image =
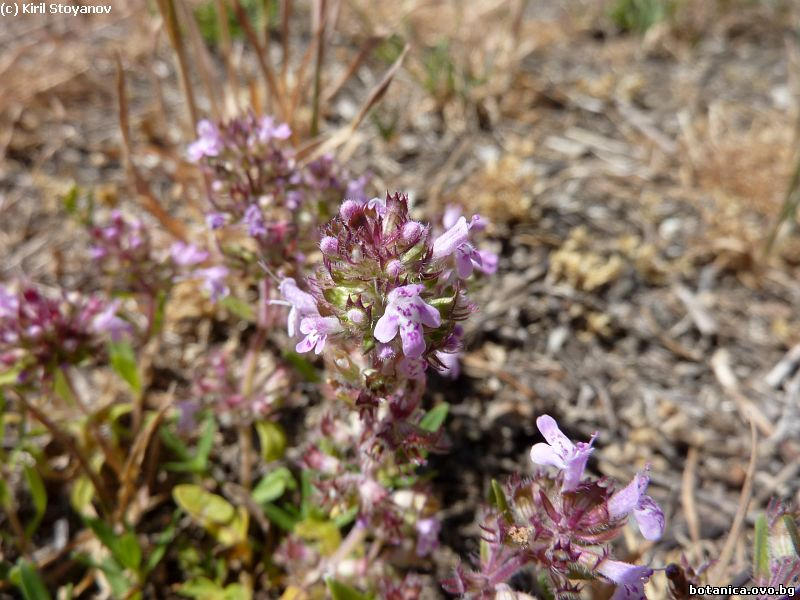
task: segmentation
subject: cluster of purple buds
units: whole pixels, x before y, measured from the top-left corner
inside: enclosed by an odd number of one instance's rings
[[[93,242],[90,247],[90,257],[99,270],[112,279],[114,288],[118,291],[129,292],[153,292],[168,284],[172,276],[172,266],[157,257],[148,228],[138,219],[128,217],[118,210],[113,210],[105,223],[92,225],[88,230]]]
[[[469,571],[460,567],[445,586],[448,591],[470,597],[486,597],[526,565],[534,566],[547,576],[552,591],[556,598],[572,598],[580,590],[578,579],[594,578],[609,582],[617,586],[612,600],[635,600],[645,598],[644,585],[654,571],[650,568],[622,562],[611,557],[609,543],[619,536],[629,516],[633,516],[643,536],[649,540],[658,540],[662,534],[665,524],[663,512],[652,498],[645,494],[650,479],[646,471],[636,475],[628,485],[616,491],[612,482],[606,478],[584,480],[584,472],[596,434],[587,442],[572,443],[559,429],[554,419],[546,415],[537,418],[537,426],[547,442],[534,445],[530,452],[534,464],[557,467],[556,476],[539,469],[532,478],[513,478],[506,486],[501,504],[484,528],[489,535],[485,540],[490,550],[481,562],[479,571]]]
[[[278,123],[270,116],[258,117],[252,112],[244,116],[220,123],[203,120],[197,124],[198,139],[189,146],[187,154],[191,161],[199,164],[210,181],[212,210],[206,216],[207,225],[214,230],[232,226],[237,227],[256,243],[260,260],[265,260],[269,265],[279,267],[288,261],[301,260],[307,250],[302,241],[309,239],[320,218],[329,218],[331,208],[344,197],[364,198],[366,178],[351,179],[346,170],[330,156],[323,156],[306,165],[298,164],[289,141],[291,131],[288,125]]]
[[[250,421],[267,417],[274,411],[277,399],[284,393],[288,381],[285,370],[279,368],[255,382],[254,389],[249,395],[245,395],[241,385],[242,377],[230,352],[223,350],[217,350],[200,360],[197,365],[192,383],[191,397],[179,404],[179,428],[185,430],[193,429],[195,413],[203,408],[210,408],[224,421]]]
[[[463,216],[451,228],[434,239],[429,227],[410,218],[407,196],[387,194],[385,201],[377,198],[366,202],[348,200],[343,203],[337,216],[324,227],[320,246],[324,264],[309,282],[309,291],[302,291],[292,279],[281,283],[281,293],[292,307],[289,319],[289,335],[303,335],[297,346],[297,352],[322,352],[329,340],[335,339],[338,345],[360,350],[367,362],[366,368],[377,382],[397,377],[421,381],[429,365],[443,371],[446,367],[443,355],[457,352],[463,332],[457,324],[475,310],[464,292],[464,278],[453,267],[464,247],[469,245],[469,229]]]
[[[17,293],[0,284],[0,370],[19,372],[18,382],[23,383],[31,379],[34,370],[41,369],[46,374],[61,366],[77,364],[90,357],[96,356],[107,339],[118,340],[129,331],[129,325],[117,315],[119,301],[108,302],[98,297],[86,297],[74,292],[64,293],[58,298],[47,297],[31,285],[23,285]]]
[[[199,279],[208,295],[215,301],[229,293],[226,281],[228,270],[223,266],[204,266],[210,257],[209,252],[187,242],[177,241],[170,246],[168,252],[157,249],[151,238],[148,228],[138,219],[127,217],[117,210],[113,210],[106,223],[92,225],[89,231],[93,241],[90,250],[90,257],[103,273],[112,278],[116,291],[154,294],[167,289],[174,282],[186,279]]]

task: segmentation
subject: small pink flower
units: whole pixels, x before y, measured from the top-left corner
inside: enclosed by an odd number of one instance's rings
[[[632,513],[643,536],[649,540],[656,540],[660,538],[665,528],[665,520],[663,512],[656,502],[650,496],[644,495],[649,483],[649,477],[646,472],[637,473],[633,480],[625,487],[614,494],[608,501],[609,516],[615,519],[620,519]]]
[[[192,244],[180,241],[176,241],[170,248],[170,254],[173,261],[176,265],[183,266],[194,266],[203,262],[208,258],[209,254],[205,251]]]
[[[119,307],[119,301],[115,300],[109,304],[100,312],[93,317],[91,323],[91,328],[94,333],[99,334],[108,333],[113,341],[119,341],[124,335],[130,332],[130,325],[125,321],[116,315]]]
[[[441,528],[441,524],[439,520],[433,517],[421,519],[416,522],[415,528],[417,532],[417,537],[416,552],[417,556],[422,557],[429,555],[439,546],[439,542],[438,538]]]
[[[435,259],[440,259],[451,255],[463,244],[467,243],[469,230],[466,220],[463,216],[458,218],[455,224],[434,240],[432,257]]]
[[[216,302],[229,294],[229,289],[225,281],[229,273],[228,269],[223,266],[216,266],[203,269],[196,270],[195,273],[198,277],[202,278],[204,287],[208,293],[212,302]]]
[[[387,343],[394,339],[399,331],[402,342],[403,354],[409,358],[417,358],[421,357],[426,347],[422,325],[434,328],[441,326],[441,317],[438,310],[424,302],[419,294],[426,288],[420,284],[413,284],[399,287],[391,291],[388,296],[389,303],[384,314],[378,321],[375,327],[374,336],[379,342]]]
[[[197,129],[198,139],[188,146],[187,152],[189,160],[193,162],[198,162],[205,157],[211,157],[218,156],[222,148],[222,142],[219,131],[214,123],[205,119],[198,122]]]
[[[399,372],[409,379],[420,381],[424,380],[427,367],[427,362],[420,358],[413,358],[405,357],[399,361],[398,366]]]
[[[224,214],[219,212],[209,212],[205,217],[206,225],[212,230],[216,230],[222,228],[225,224],[226,218]]]
[[[299,289],[294,279],[290,278],[284,278],[279,285],[279,291],[291,307],[288,317],[287,328],[287,332],[290,337],[294,337],[295,334],[299,329],[302,319],[308,316],[313,316],[318,315],[318,311],[316,301],[312,295]]]
[[[291,130],[287,124],[283,123],[276,126],[273,118],[269,116],[261,117],[257,131],[258,140],[262,143],[267,143],[273,139],[283,140],[288,139],[291,135]]]
[[[575,445],[562,433],[554,419],[548,415],[542,415],[536,421],[537,427],[548,443],[537,443],[531,448],[530,455],[532,462],[543,465],[555,466],[564,472],[563,491],[571,491],[578,487],[592,449],[592,445],[597,434],[593,435],[588,443],[579,442]]]
[[[618,586],[611,600],[646,600],[644,585],[654,571],[649,567],[634,565],[610,559],[603,559],[597,566],[597,571],[609,580]]]
[[[300,353],[304,353],[314,349],[315,354],[319,355],[324,348],[329,335],[340,333],[343,329],[338,320],[334,317],[326,317],[314,316],[302,319],[300,326],[301,333],[305,334],[305,338],[296,345],[296,351]]]
[[[266,236],[268,232],[266,226],[261,208],[255,203],[247,207],[244,216],[244,221],[248,228],[248,234],[254,238]]]

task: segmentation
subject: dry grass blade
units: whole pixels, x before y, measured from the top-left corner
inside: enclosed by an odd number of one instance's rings
[[[84,473],[90,480],[99,498],[104,511],[109,511],[111,506],[111,498],[109,492],[97,473],[93,470],[88,459],[81,450],[75,443],[71,436],[62,431],[45,413],[33,404],[27,401],[23,394],[16,394],[17,398],[25,409],[33,415],[50,433],[56,440],[62,444],[79,463]]]
[[[310,128],[310,136],[316,136],[319,131],[319,120],[321,93],[321,86],[322,70],[324,61],[325,39],[325,34],[327,22],[327,4],[326,0],[317,0],[316,5],[317,5],[316,18],[318,25],[315,30],[315,37],[316,57],[313,84],[312,103],[312,112]]]
[[[146,451],[154,434],[158,429],[170,405],[166,403],[153,418],[147,426],[141,430],[134,441],[129,455],[122,472],[120,489],[118,495],[117,509],[115,515],[116,520],[122,519],[129,504],[138,478]]]
[[[368,38],[364,43],[356,56],[348,66],[344,73],[340,78],[322,97],[322,105],[326,105],[331,100],[339,93],[345,84],[355,73],[375,48],[385,41],[386,36],[376,35]]]
[[[710,361],[712,369],[717,380],[726,392],[735,402],[743,422],[753,421],[758,427],[762,434],[768,437],[774,433],[774,427],[771,422],[756,405],[747,398],[739,389],[739,383],[730,364],[730,353],[723,348],[716,351]]]
[[[391,83],[409,51],[410,45],[406,44],[401,53],[392,66],[387,71],[379,83],[373,88],[364,104],[350,126],[351,130],[355,130],[373,107],[379,102],[386,93]]]
[[[277,101],[281,118],[285,120],[286,114],[286,106],[285,99],[280,92],[274,71],[269,61],[268,49],[261,44],[246,12],[239,0],[232,0],[232,4],[237,20],[244,31],[249,43],[253,46],[260,69],[268,87],[269,97],[273,98]]]
[[[144,208],[154,216],[168,231],[181,240],[186,241],[187,237],[184,224],[173,218],[167,213],[156,199],[148,184],[141,176],[134,164],[132,158],[130,138],[129,115],[124,71],[118,55],[116,59],[117,71],[117,88],[119,107],[119,121],[123,144],[123,155],[126,168],[133,182],[138,197]]]
[[[297,155],[298,160],[310,160],[331,151],[346,141],[358,127],[370,110],[380,101],[387,91],[393,79],[403,62],[410,48],[407,43],[402,52],[395,62],[387,71],[381,80],[372,90],[358,113],[350,124],[338,130],[326,140],[319,138],[313,140],[298,150]]]
[[[721,581],[729,565],[737,544],[747,513],[752,493],[752,485],[758,457],[758,435],[755,424],[752,419],[750,423],[751,441],[751,453],[744,483],[742,489],[736,514],[730,531],[720,554],[719,559],[710,572],[709,581]]]
[[[158,0],[157,3],[163,19],[174,51],[177,59],[179,75],[182,89],[186,98],[189,114],[191,121],[189,125],[188,132],[193,132],[195,125],[199,118],[190,77],[187,58],[173,0]]]
[[[699,459],[699,453],[696,447],[690,447],[688,452],[687,461],[683,472],[681,501],[684,510],[691,539],[695,546],[700,543],[700,526],[694,496],[694,492],[696,472]]]
[[[192,12],[187,6],[184,0],[177,0],[177,4],[179,8],[182,20],[186,24],[191,44],[198,59],[197,66],[201,81],[206,89],[206,93],[211,103],[212,114],[215,120],[220,120],[221,114],[220,105],[217,96],[217,91],[220,87],[215,82],[212,74],[213,68],[211,58],[203,40],[195,18]]]

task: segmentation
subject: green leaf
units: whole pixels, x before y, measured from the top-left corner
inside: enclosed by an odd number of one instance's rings
[[[24,560],[20,560],[17,565],[12,571],[10,578],[15,585],[19,588],[26,600],[49,600],[51,597],[42,579],[34,567],[28,562]]]
[[[92,500],[95,494],[94,486],[86,475],[82,475],[74,481],[72,489],[70,493],[70,503],[74,510],[80,515],[85,516],[90,516],[88,509],[91,505]]]
[[[141,393],[141,382],[135,353],[130,343],[125,340],[109,342],[108,349],[111,366],[118,375],[129,384],[134,393],[138,394]]]
[[[161,290],[157,293],[155,310],[153,314],[153,319],[150,333],[151,337],[157,335],[161,330],[163,326],[168,295],[164,290]]]
[[[55,370],[54,383],[54,390],[57,396],[66,402],[71,406],[75,406],[76,402],[70,386],[67,377],[62,368],[58,368]]]
[[[319,552],[324,556],[328,556],[334,553],[341,543],[341,534],[335,524],[331,521],[308,518],[296,524],[294,533],[305,540],[319,542]]]
[[[343,512],[332,519],[337,528],[342,528],[348,525],[354,521],[359,511],[359,507],[356,505]]]
[[[235,507],[221,496],[208,492],[199,486],[191,484],[183,484],[175,487],[172,494],[176,503],[203,526],[210,524],[227,524],[235,517]]]
[[[305,358],[296,352],[287,350],[282,353],[282,358],[288,363],[302,376],[304,380],[310,383],[321,383],[321,377],[318,370]]]
[[[491,486],[494,498],[493,504],[499,509],[508,523],[512,523],[513,519],[505,494],[499,482],[493,479],[491,483]]]
[[[141,564],[142,554],[141,548],[134,531],[127,531],[116,540],[114,556],[121,565],[138,573]]]
[[[214,437],[216,433],[216,422],[212,413],[207,414],[203,423],[203,431],[199,440],[193,456],[182,441],[166,427],[161,427],[160,434],[162,440],[181,460],[177,462],[167,462],[163,464],[166,469],[176,472],[183,472],[202,473],[207,470],[209,458],[214,445]]]
[[[763,579],[768,578],[770,573],[769,566],[768,537],[768,523],[765,515],[761,514],[756,520],[755,525],[753,562],[753,575],[758,579]]]
[[[11,368],[7,370],[0,372],[0,386],[11,385],[17,383],[18,377],[23,368],[23,365],[16,365]]]
[[[224,298],[219,303],[226,308],[232,313],[242,319],[252,323],[256,323],[256,315],[254,307],[247,302],[229,295]]]
[[[793,517],[789,515],[783,515],[782,521],[790,540],[795,556],[800,558],[800,533]]]
[[[232,583],[225,587],[206,577],[199,577],[182,584],[178,589],[179,594],[200,600],[249,600],[252,596],[252,592],[240,583]]]
[[[62,197],[62,201],[64,205],[64,207],[68,214],[73,215],[73,216],[77,214],[78,206],[78,199],[79,191],[77,186],[73,185],[67,193]]]
[[[107,578],[114,596],[118,598],[126,597],[132,587],[132,583],[128,579],[122,567],[112,558],[108,556],[99,566]]]
[[[332,578],[328,578],[326,581],[328,588],[331,594],[332,600],[369,600],[370,597],[351,587]]]
[[[450,405],[446,402],[438,405],[429,411],[421,420],[419,424],[421,428],[431,432],[437,432],[444,422],[448,414]]]
[[[0,506],[3,510],[8,511],[11,506],[12,495],[9,492],[8,486],[6,482],[0,479]]]
[[[282,458],[285,452],[287,443],[286,436],[283,429],[280,424],[268,421],[260,421],[255,423],[260,442],[262,459],[266,462],[271,462]]]
[[[127,530],[121,534],[117,534],[112,527],[99,518],[85,518],[86,522],[101,543],[109,549],[116,565],[101,565],[101,568],[105,568],[121,570],[120,566],[132,570],[138,574],[141,565],[142,551],[134,531]]]
[[[283,509],[272,503],[267,503],[262,506],[265,516],[274,524],[286,532],[293,532],[295,527],[299,520]]]
[[[155,547],[149,555],[144,567],[144,573],[145,579],[148,573],[153,571],[165,555],[168,547],[175,538],[176,528],[176,523],[181,513],[179,509],[174,512],[170,523],[157,537],[155,543]]]
[[[303,470],[301,473],[300,487],[301,485],[301,498],[300,513],[301,519],[305,519],[309,517],[312,508],[311,504],[313,492],[312,477],[312,472],[308,470]]]
[[[254,501],[259,504],[264,504],[275,500],[282,496],[287,489],[296,489],[297,485],[289,469],[285,467],[281,467],[269,473],[257,484],[253,490],[252,495]]]
[[[116,535],[111,527],[101,519],[97,518],[86,518],[85,521],[100,542],[113,553],[114,546],[116,541]]]
[[[33,520],[25,527],[26,535],[30,537],[37,529],[43,517],[47,507],[47,493],[42,478],[35,468],[25,466],[24,471],[25,476],[31,495],[35,512]]]

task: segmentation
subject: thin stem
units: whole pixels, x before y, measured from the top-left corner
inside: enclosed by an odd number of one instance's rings
[[[319,132],[319,123],[321,84],[322,70],[324,58],[324,44],[326,20],[326,0],[319,0],[318,25],[318,29],[316,33],[316,59],[314,77],[312,103],[312,114],[310,130],[311,137],[315,137]]]
[[[245,359],[243,376],[241,388],[241,392],[245,405],[249,403],[253,390],[258,354],[266,339],[267,331],[262,319],[260,317],[256,332],[252,340]],[[240,460],[240,483],[246,489],[250,489],[252,481],[252,455],[253,451],[252,444],[252,431],[249,424],[241,423],[238,429],[241,455]],[[262,286],[261,302],[266,301],[264,285]]]
[[[21,393],[17,393],[16,395],[21,404],[50,432],[54,439],[60,442],[73,456],[78,462],[93,485],[99,497],[103,511],[107,513],[110,511],[111,499],[107,489],[99,477],[99,475],[93,471],[88,460],[81,450],[70,436],[63,431],[52,421],[37,407],[27,401]]]
[[[122,471],[123,466],[121,461],[108,444],[103,434],[94,419],[87,405],[83,401],[75,385],[71,374],[71,370],[67,367],[63,367],[61,370],[72,397],[87,420],[87,423],[95,439],[103,452],[106,461],[118,476]]]

